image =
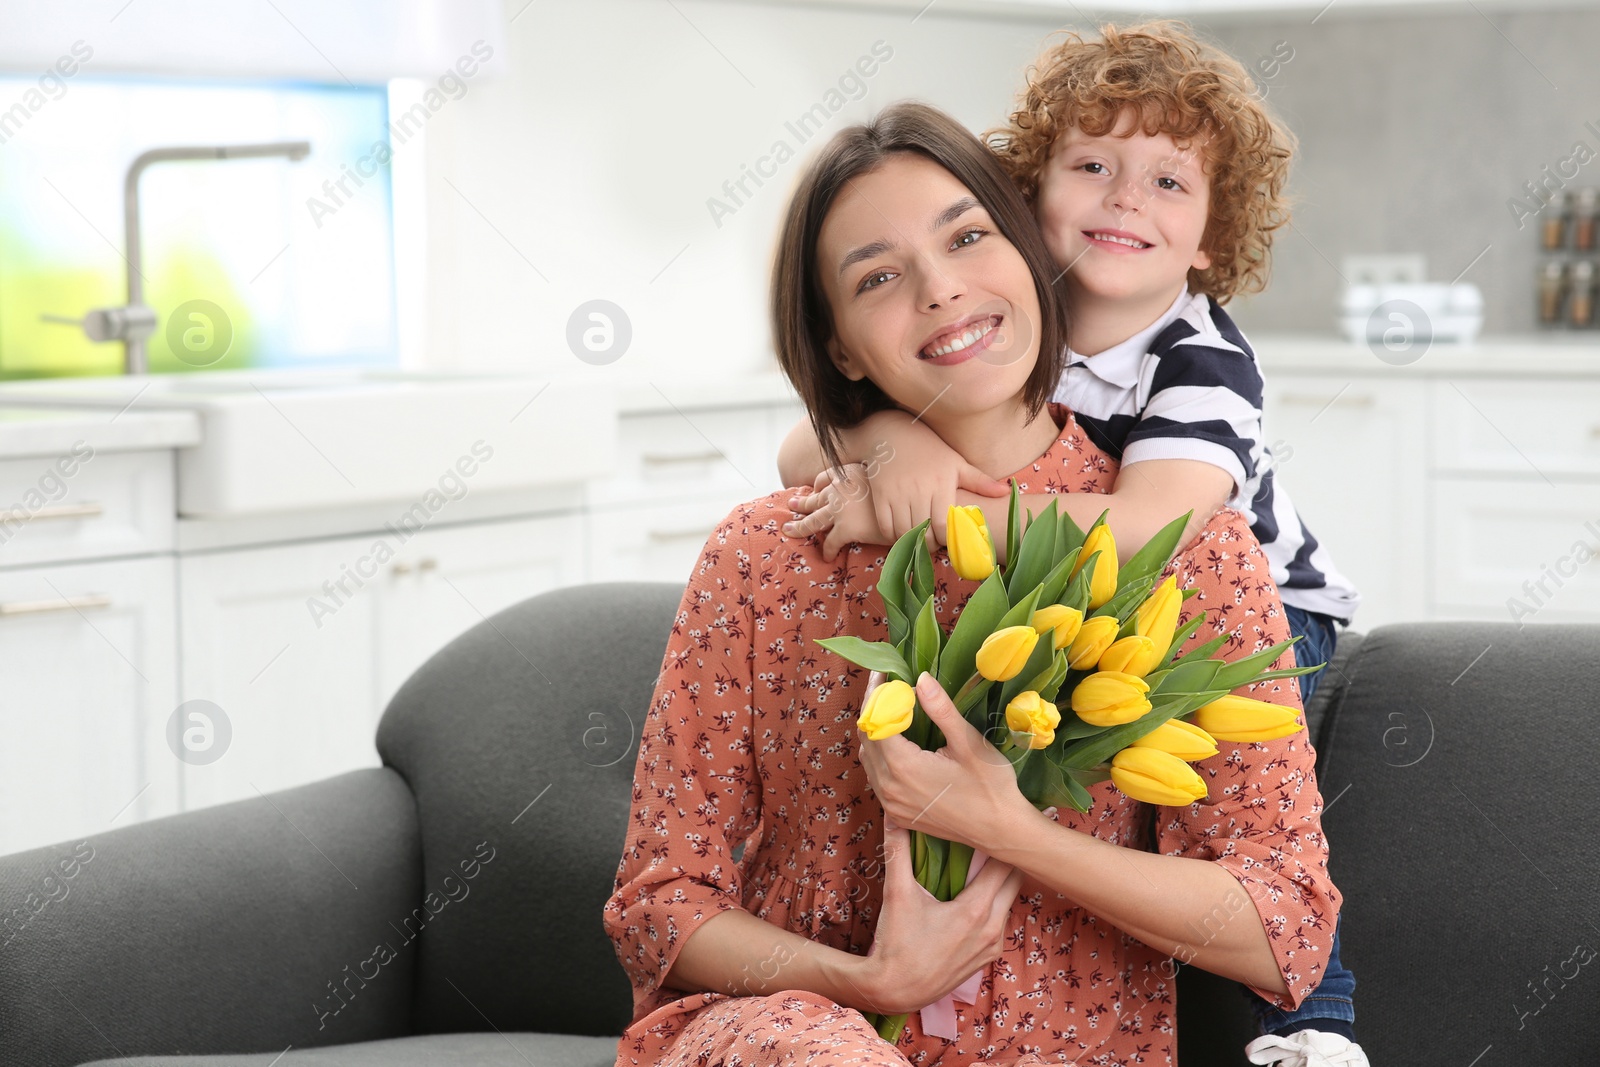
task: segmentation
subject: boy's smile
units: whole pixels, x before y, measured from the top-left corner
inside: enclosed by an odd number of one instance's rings
[[[1189,270],[1209,267],[1211,258],[1200,246],[1209,217],[1209,183],[1200,149],[1182,149],[1165,133],[1149,135],[1136,128],[1137,114],[1127,110],[1111,133],[1093,138],[1072,127],[1058,138],[1040,178],[1036,209],[1041,229],[1080,311],[1105,312],[1114,304],[1118,318],[1134,323],[1129,334],[1164,311],[1184,288]]]

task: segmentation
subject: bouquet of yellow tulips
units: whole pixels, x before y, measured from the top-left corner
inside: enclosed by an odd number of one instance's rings
[[[1086,533],[1052,501],[1042,514],[1021,522],[1018,488],[1012,481],[1005,563],[1000,566],[980,508],[952,506],[947,522],[947,551],[959,577],[980,582],[946,634],[934,615],[932,561],[923,523],[897,540],[887,555],[877,588],[888,619],[889,641],[871,642],[848,636],[818,640],[818,644],[886,678],[868,694],[857,724],[873,741],[901,733],[927,750],[944,746],[942,733],[917,704],[914,683],[924,670],[933,674],[967,720],[1011,760],[1020,791],[1037,807],[1091,808],[1088,787],[1107,780],[1134,800],[1161,805],[1187,805],[1206,797],[1207,785],[1188,763],[1217,755],[1216,741],[1253,742],[1285,737],[1300,728],[1293,710],[1230,692],[1254,682],[1309,673],[1318,666],[1273,670],[1270,666],[1298,637],[1232,662],[1216,658],[1225,634],[1178,656],[1182,644],[1204,623],[1204,611],[1178,626],[1179,608],[1192,592],[1178,590],[1173,576],[1157,584],[1188,522],[1189,514],[1176,518],[1119,568],[1115,540],[1103,514]],[[939,900],[950,900],[964,888],[973,849],[911,830],[913,869],[920,884]],[[904,1016],[882,1020],[879,1033],[894,1041]]]

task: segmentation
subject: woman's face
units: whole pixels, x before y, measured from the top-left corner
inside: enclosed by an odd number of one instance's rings
[[[831,310],[834,332],[828,349],[838,369],[852,380],[869,379],[901,408],[934,419],[990,410],[1021,395],[1037,359],[1040,313],[1034,280],[1025,260],[970,191],[943,167],[916,153],[897,153],[877,169],[851,180],[836,198],[819,233],[816,269]]]

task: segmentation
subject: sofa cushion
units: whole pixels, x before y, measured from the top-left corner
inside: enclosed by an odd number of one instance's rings
[[[489,1032],[433,1035],[267,1053],[170,1057],[138,1057],[97,1060],[82,1067],[612,1067],[616,1059],[617,1039],[552,1034]]]
[[[175,1054],[230,1049],[278,1049],[407,1035],[416,961],[391,924],[403,925],[421,896],[421,853],[413,798],[398,775],[384,768],[364,768],[300,787],[93,834],[81,849],[63,844],[6,856],[0,867],[0,899],[20,904],[50,891],[51,904],[17,930],[9,915],[0,966],[0,1065],[24,1067],[75,1064],[106,1055]],[[374,945],[393,943],[394,956],[373,963]],[[73,855],[83,862],[73,872],[58,863]]]
[[[1475,1063],[1517,1063],[1594,1063],[1600,1042],[1600,1014],[1593,1010],[1600,991],[1600,896],[1594,843],[1600,792],[1593,759],[1600,746],[1599,626],[1421,623],[1373,629],[1345,668],[1349,677],[1325,724],[1321,778],[1333,878],[1343,892],[1343,958],[1356,977],[1356,1032],[1373,1063]]]
[[[683,587],[672,583],[607,583],[560,589],[529,599],[480,623],[442,649],[399,690],[380,723],[377,746],[385,763],[401,773],[417,797],[426,889],[439,889],[464,857],[492,852],[467,897],[446,907],[420,938],[413,1033],[425,1034],[488,1029],[618,1036],[631,1020],[631,991],[601,923],[625,837],[638,741]]]

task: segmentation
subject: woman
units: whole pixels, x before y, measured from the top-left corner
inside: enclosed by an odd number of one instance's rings
[[[1210,795],[1191,807],[1150,809],[1101,784],[1091,812],[1036,812],[1018,793],[1007,764],[958,720],[945,695],[924,681],[920,700],[951,740],[941,753],[910,751],[904,738],[869,743],[854,726],[868,676],[813,642],[844,633],[880,640],[887,633],[875,587],[885,547],[856,543],[829,565],[814,540],[783,537],[787,490],[737,506],[709,537],[675,621],[636,763],[632,821],[604,922],[634,987],[635,1016],[619,1047],[618,1064],[898,1064],[1171,1062],[1175,1057],[1172,956],[1237,979],[1282,1006],[1295,1006],[1317,983],[1336,915],[1308,737],[1232,746],[1198,766]],[[1020,196],[979,141],[939,111],[905,103],[835,137],[811,166],[789,208],[773,285],[778,355],[823,439],[888,403],[918,414],[972,464],[1029,492],[1109,491],[1117,465],[1085,437],[1066,408],[1044,402],[1064,351],[1064,318],[1046,251]],[[1229,659],[1287,638],[1287,625],[1258,544],[1240,514],[1223,509],[1178,553],[1171,571],[1209,616],[1188,647],[1227,632]],[[907,825],[980,848],[992,858],[957,900],[940,904],[914,884],[905,845]],[[982,970],[974,1004],[956,1001],[954,1038],[927,1033],[917,1012]],[[938,614],[946,626],[975,586],[956,577],[943,550],[934,555]],[[896,1047],[878,1038],[863,1012],[913,1012]],[[1294,681],[1261,683],[1250,695],[1299,709]],[[947,352],[956,334],[972,339],[960,352]]]

